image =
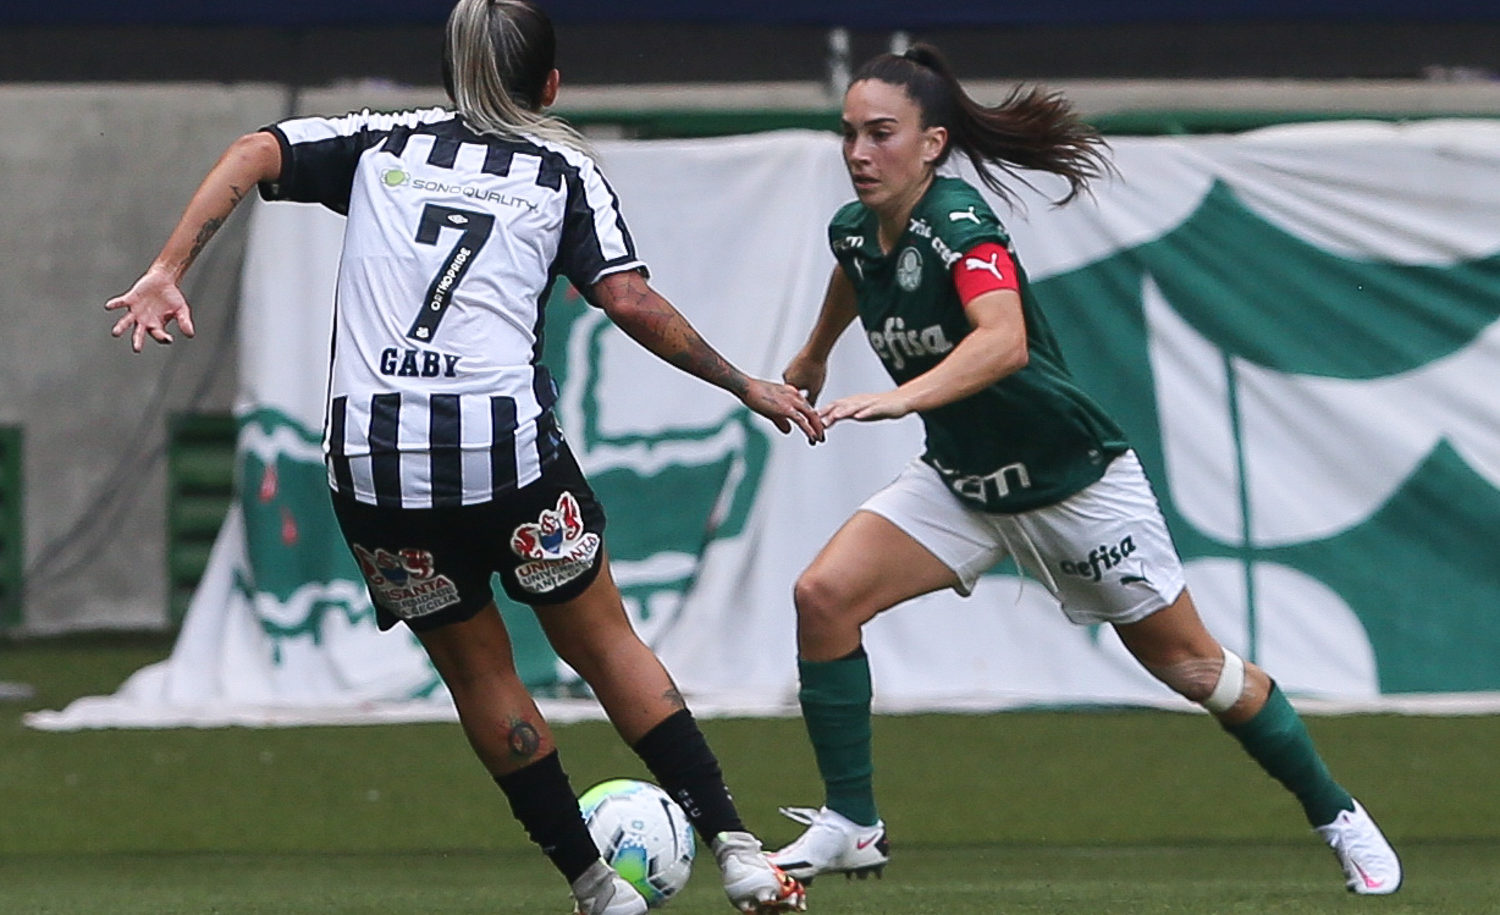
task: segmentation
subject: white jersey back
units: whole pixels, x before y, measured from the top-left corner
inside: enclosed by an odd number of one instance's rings
[[[369,504],[410,509],[481,503],[534,481],[562,441],[550,411],[558,393],[545,367],[538,365],[546,301],[556,277],[565,276],[586,298],[599,278],[619,270],[643,270],[611,189],[586,153],[536,138],[508,139],[474,133],[454,112],[436,108],[395,113],[360,112],[339,118],[297,118],[268,128],[282,143],[283,171],[279,181],[260,187],[265,199],[317,202],[348,216],[338,282],[325,449],[332,488]]]

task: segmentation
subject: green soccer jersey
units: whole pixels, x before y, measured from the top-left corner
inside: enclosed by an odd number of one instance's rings
[[[1074,381],[1019,262],[1017,266],[1029,355],[1027,366],[969,397],[921,414],[927,435],[923,460],[935,468],[963,501],[988,511],[1013,513],[1059,502],[1101,478],[1110,459],[1129,448],[1122,431]],[[856,200],[842,208],[830,223],[830,241],[836,258],[855,288],[860,320],[871,344],[897,385],[930,370],[971,331],[952,276],[953,265],[977,245],[988,241],[1010,248],[1009,235],[979,193],[961,179],[938,177],[914,208],[908,227],[889,253],[880,250],[877,215]]]

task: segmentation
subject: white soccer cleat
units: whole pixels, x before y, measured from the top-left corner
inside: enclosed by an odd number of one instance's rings
[[[1382,895],[1396,892],[1402,883],[1402,869],[1397,855],[1367,811],[1356,801],[1354,811],[1341,811],[1334,821],[1315,830],[1335,853],[1346,876],[1346,887],[1353,893],[1364,895]]]
[[[780,813],[808,827],[799,838],[770,855],[772,861],[790,875],[809,884],[817,876],[829,873],[844,873],[847,877],[858,876],[863,879],[872,873],[879,877],[889,860],[889,843],[883,821],[878,821],[872,826],[861,826],[829,808],[781,807]]]
[[[767,915],[784,912],[802,912],[806,910],[806,892],[802,885],[771,862],[756,837],[746,832],[721,832],[712,840],[711,847],[720,868],[725,892],[732,905],[747,915]]]
[[[649,910],[646,901],[635,888],[600,859],[570,885],[575,903],[574,915],[644,915]]]

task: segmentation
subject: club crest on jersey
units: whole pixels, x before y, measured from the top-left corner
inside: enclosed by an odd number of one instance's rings
[[[898,256],[896,272],[897,283],[900,288],[908,292],[914,291],[920,286],[922,273],[922,261],[920,253],[913,247],[907,247]]]
[[[581,576],[591,568],[601,543],[599,535],[585,530],[580,507],[575,497],[568,491],[559,496],[555,509],[544,509],[535,523],[524,523],[513,531],[510,542],[511,549],[517,556],[529,560],[516,568],[516,575],[520,585],[533,593],[545,593],[556,589]]]
[[[372,550],[355,543],[352,548],[361,571],[377,603],[400,619],[409,620],[428,615],[458,603],[460,598],[457,587],[451,579],[435,571],[431,551],[407,548],[393,552],[383,549]]]

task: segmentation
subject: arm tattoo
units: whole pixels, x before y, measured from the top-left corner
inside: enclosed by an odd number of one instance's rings
[[[638,274],[633,272],[617,281],[608,276],[600,285],[604,287],[602,296],[610,316],[630,337],[673,366],[737,395],[742,395],[747,386],[747,379],[710,346],[669,302],[651,289]]]
[[[682,695],[677,687],[673,686],[664,693],[662,697],[676,710],[686,709],[687,705]]]
[[[517,718],[510,721],[508,743],[512,755],[518,758],[527,759],[533,758],[541,746],[541,737],[536,727],[526,720]]]
[[[186,260],[186,265],[191,265],[225,221],[223,218],[210,218],[203,223],[199,230]]]
[[[206,220],[199,229],[194,239],[193,245],[187,257],[184,268],[192,264],[214,236],[227,220],[229,213],[221,217],[212,217]],[[231,184],[229,189],[231,196],[229,208],[230,213],[244,199],[247,192],[237,185]]]

